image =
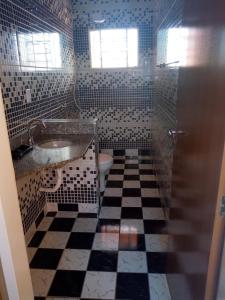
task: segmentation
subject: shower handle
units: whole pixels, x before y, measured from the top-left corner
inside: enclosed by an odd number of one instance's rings
[[[177,136],[179,135],[183,135],[186,133],[184,131],[180,130],[169,129],[168,133],[169,137],[170,137],[174,140],[176,140]]]

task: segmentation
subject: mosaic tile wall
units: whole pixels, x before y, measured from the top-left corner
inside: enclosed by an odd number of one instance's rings
[[[155,73],[155,87],[154,108],[153,135],[154,147],[158,156],[157,163],[158,178],[161,186],[161,195],[163,199],[163,202],[166,207],[170,205],[172,169],[174,144],[168,133],[170,129],[176,129],[176,112],[177,92],[179,72],[179,67],[172,67],[168,66],[163,68],[156,68]],[[178,28],[181,26],[182,18],[183,0],[178,0],[173,3],[170,9],[168,9],[168,0],[164,3],[168,11],[166,12],[165,6],[161,11],[165,11],[166,16],[161,23],[157,35],[157,64],[161,64],[165,62],[166,58],[168,33],[171,28]]]
[[[96,165],[96,147],[95,142],[93,142],[84,156],[84,157],[66,165],[63,169],[63,182],[60,188],[56,192],[52,193],[45,193],[47,202],[53,203],[72,204],[76,203],[83,204],[90,204],[98,209],[98,201],[99,197],[98,192],[98,173]],[[55,184],[55,171],[48,170],[43,173],[44,177],[45,187],[53,187]]]
[[[10,138],[24,130],[24,123],[30,119],[38,116],[48,118],[48,117],[59,116],[64,113],[60,105],[66,103],[72,107],[73,99],[73,93],[74,75],[75,71],[74,67],[75,61],[74,57],[73,40],[71,21],[71,11],[69,8],[69,1],[26,1],[18,0],[14,1],[6,0],[1,0],[0,23],[0,35],[1,39],[0,50],[0,62],[1,66],[0,71],[1,83],[3,98]],[[23,62],[21,54],[21,45],[19,41],[21,36],[27,38],[37,34],[52,33],[58,33],[60,41],[61,68],[47,67],[40,67],[37,63],[34,52],[34,61],[28,65]],[[31,89],[31,102],[28,103],[25,93],[26,89]]]
[[[39,192],[39,188],[43,185],[43,180],[38,171],[31,176],[24,177],[18,180],[17,183],[18,196],[19,200],[20,208],[21,213],[24,232],[26,232],[32,224],[34,222],[45,205],[46,202],[44,193]]]
[[[116,149],[137,148],[149,148],[151,145],[151,130],[152,108],[153,86],[153,69],[155,45],[154,36],[157,12],[156,0],[126,1],[111,1],[107,0],[83,1],[73,0],[73,11],[74,45],[77,62],[76,98],[81,108],[81,115],[83,118],[92,117],[99,117],[99,125],[98,129],[101,148],[112,148]],[[90,30],[96,29],[117,28],[135,28],[139,29],[139,63],[137,68],[111,69],[91,69],[88,34]],[[104,17],[105,21],[103,24],[95,24],[94,19],[96,14]]]
[[[45,118],[60,117],[65,117],[68,111],[72,111],[73,103],[73,88],[75,77],[75,60],[73,44],[71,4],[69,0],[60,1],[58,0],[0,0],[0,81],[3,97],[9,135],[11,139],[24,131],[25,127],[24,125],[29,119],[37,117]],[[61,68],[53,68],[48,65],[44,68],[36,64],[36,57],[33,63],[28,66],[24,64],[22,59],[19,38],[20,36],[27,37],[37,34],[43,34],[45,33],[58,33],[60,44]],[[41,175],[37,173],[30,177],[26,177],[17,181],[17,185],[22,218],[25,233],[42,210],[46,202],[44,194],[39,193],[39,188],[43,183]],[[31,103],[28,103],[26,96],[26,89],[31,89]],[[62,108],[61,104],[65,104],[69,109]]]

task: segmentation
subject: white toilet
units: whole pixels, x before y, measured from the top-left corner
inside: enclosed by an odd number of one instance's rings
[[[103,192],[105,189],[105,177],[106,175],[110,169],[113,163],[113,157],[107,154],[101,153],[99,155],[99,160],[98,158],[99,163],[100,179],[100,192]]]

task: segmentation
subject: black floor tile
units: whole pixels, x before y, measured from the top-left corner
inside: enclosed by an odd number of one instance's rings
[[[125,164],[125,169],[138,169],[139,165],[138,167],[138,164]]]
[[[53,270],[57,268],[59,261],[63,252],[63,250],[59,249],[38,249],[33,258],[30,264],[31,269],[32,268],[45,269],[53,269]]]
[[[161,207],[161,203],[160,198],[154,197],[142,197],[142,206],[145,207]]]
[[[78,213],[78,218],[97,218],[97,214],[95,213]]]
[[[123,197],[141,197],[141,189],[139,188],[124,188],[123,191]]]
[[[124,175],[124,180],[139,181],[140,180],[140,176],[138,175]]]
[[[103,197],[102,206],[108,206],[117,207],[121,207],[122,199],[122,197]]]
[[[122,188],[123,186],[123,181],[109,181],[108,179],[106,186],[106,187],[111,188]]]
[[[81,271],[68,271],[58,270],[56,273],[49,291],[48,296],[52,296],[71,297],[80,297],[81,295],[83,285],[85,276],[85,272]]]
[[[120,220],[112,219],[99,219],[96,232],[97,231],[99,233],[119,233],[120,231]]]
[[[55,218],[51,224],[49,228],[49,231],[60,231],[69,232],[71,231],[74,224],[75,219],[73,218]]]
[[[125,150],[113,150],[113,156],[125,156]]]
[[[105,271],[112,272],[116,272],[117,270],[117,262],[118,252],[114,251],[92,251],[91,254],[89,261],[88,268],[89,271],[102,271],[107,272]]]
[[[153,164],[154,163],[153,160],[145,159],[139,159],[139,164]]]
[[[140,181],[141,188],[154,188],[154,189],[158,188],[158,184],[157,181]]]
[[[44,216],[44,211],[42,211],[37,218],[35,222],[36,227],[38,227],[41,222],[43,219],[45,215]]]
[[[138,151],[138,155],[141,156],[148,156],[152,155],[152,151],[147,149],[139,149]]]
[[[167,265],[168,257],[167,253],[157,252],[147,252],[146,255],[147,255],[147,259],[148,271],[150,273],[167,273]]]
[[[145,234],[166,234],[168,232],[167,223],[166,221],[162,220],[144,220],[144,228]]]
[[[39,246],[42,241],[44,237],[46,232],[42,231],[36,231],[36,232],[33,237],[28,246],[31,247],[39,247]]]
[[[58,212],[49,212],[45,215],[48,217],[55,217],[57,213]]]
[[[58,210],[61,211],[78,211],[78,204],[58,204]]]
[[[91,249],[92,247],[94,237],[94,233],[80,233],[72,232],[69,238],[66,248],[77,249]]]
[[[142,219],[143,217],[142,208],[138,207],[122,207],[121,218],[124,219]]]
[[[145,251],[145,239],[144,234],[120,234],[119,239],[119,250],[140,251]]]
[[[149,292],[148,275],[146,274],[126,273],[118,273],[117,278],[116,295],[116,299],[137,300],[149,300],[150,297]]]
[[[114,159],[113,162],[115,164],[125,164],[125,158],[123,159]]]
[[[139,172],[140,175],[155,175],[155,170],[151,169],[140,169]]]
[[[110,170],[109,174],[114,175],[123,175],[124,174],[124,170],[122,169],[110,169]]]

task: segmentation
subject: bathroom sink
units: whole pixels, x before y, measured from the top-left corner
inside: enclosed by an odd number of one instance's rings
[[[33,141],[33,149],[25,155],[19,160],[14,160],[14,167],[16,174],[16,178],[21,178],[30,174],[36,171],[41,171],[47,168],[59,169],[63,167],[68,163],[78,159],[82,158],[87,151],[92,142],[95,137],[95,131],[96,121],[87,121],[72,119],[67,120],[61,119],[42,120],[47,128],[43,128],[36,126],[32,128],[30,133]],[[23,136],[23,140],[27,140],[27,131]]]
[[[56,149],[68,147],[73,145],[72,141],[65,139],[53,139],[55,140],[50,140],[39,142],[37,145],[38,147],[48,149]]]

